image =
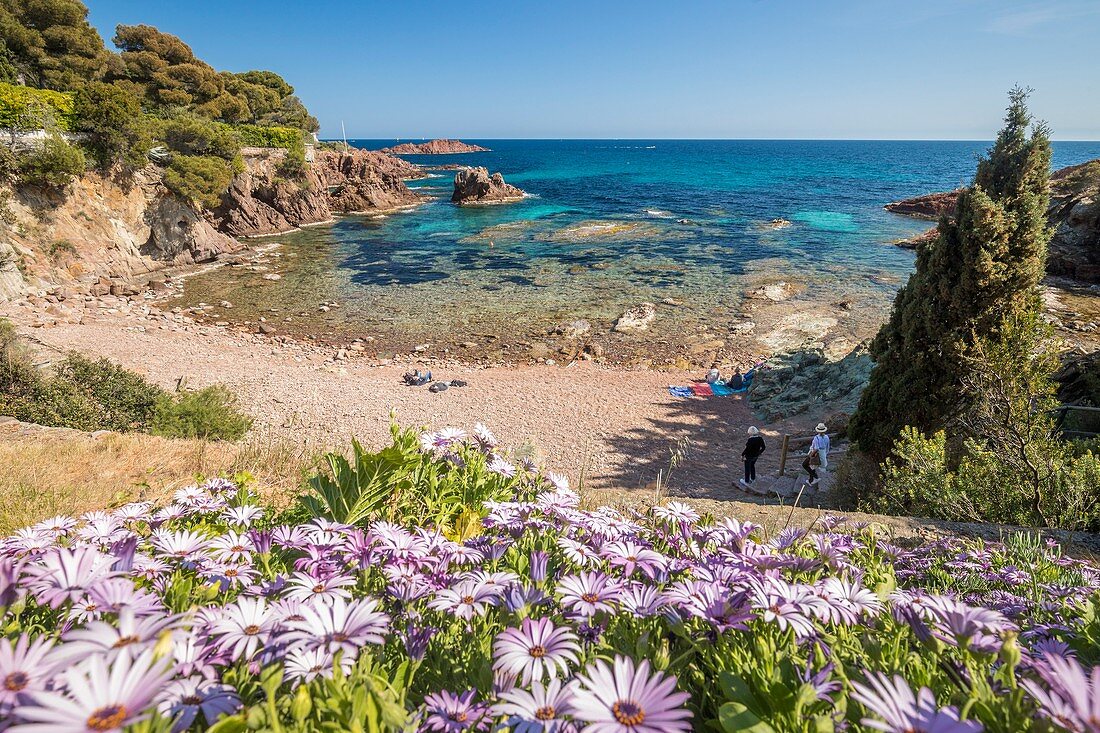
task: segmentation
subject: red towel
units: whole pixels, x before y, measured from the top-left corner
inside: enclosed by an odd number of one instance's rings
[[[713,396],[713,391],[710,385],[706,383],[696,383],[691,385],[691,389],[695,395],[704,397]]]

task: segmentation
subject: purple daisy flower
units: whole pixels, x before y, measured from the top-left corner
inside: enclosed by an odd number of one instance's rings
[[[552,678],[546,686],[536,681],[531,687],[530,691],[516,688],[500,693],[498,697],[502,701],[494,707],[494,714],[507,717],[507,724],[514,733],[575,733],[577,727],[566,718],[574,712],[573,701],[577,682],[564,683],[556,678]]]
[[[55,655],[51,654],[54,648],[52,640],[45,638],[38,638],[33,641],[24,633],[13,644],[10,640],[0,638],[0,716],[7,717],[15,705],[29,702],[29,695],[46,689],[47,684],[54,674],[58,663]]]
[[[533,680],[543,680],[548,675],[552,677],[567,674],[570,662],[578,663],[579,644],[576,636],[569,628],[555,626],[548,618],[533,620],[528,618],[523,620],[521,627],[508,629],[497,636],[492,649],[495,657],[494,667],[497,671],[519,676],[522,684],[527,685]]]
[[[335,670],[336,662],[335,656],[323,648],[318,647],[312,649],[294,648],[289,651],[284,661],[286,674],[290,680],[302,683],[307,683],[319,677],[331,678]],[[340,655],[340,666],[343,673],[348,674],[354,665],[355,659],[349,655]]]
[[[428,607],[434,610],[451,613],[457,617],[469,621],[475,616],[484,616],[490,606],[494,606],[499,603],[500,595],[495,587],[489,587],[475,580],[466,580],[460,582],[451,588],[445,588],[438,591],[435,598],[428,603]]]
[[[473,702],[477,691],[471,690],[457,695],[445,690],[425,696],[424,702],[427,714],[424,724],[424,730],[440,733],[461,733],[465,731],[480,731],[487,730],[491,722],[489,707],[484,703]]]
[[[173,733],[180,733],[192,727],[200,714],[204,723],[208,727],[214,724],[220,716],[233,714],[241,708],[242,703],[235,689],[230,686],[210,681],[198,676],[170,681],[160,697],[161,701],[157,708],[161,714],[173,720]]]
[[[1031,680],[1025,680],[1021,683],[1024,688],[1038,703],[1040,711],[1061,727],[1074,733],[1100,733],[1100,666],[1094,666],[1088,673],[1077,660],[1048,654],[1035,668],[1044,684]]]
[[[366,644],[383,644],[389,628],[389,616],[378,610],[378,602],[371,598],[358,599],[349,603],[338,597],[330,602],[303,605],[300,611],[303,620],[288,622],[289,631],[285,636],[286,640],[300,642],[304,648],[323,648],[332,653],[342,650],[345,656],[351,659],[356,658],[361,647]]]
[[[616,655],[612,668],[601,659],[590,665],[578,679],[581,685],[573,699],[575,718],[589,723],[583,730],[588,733],[686,733],[692,729],[688,720],[693,714],[682,705],[690,698],[687,693],[675,691],[677,678],[660,672],[650,674],[649,660],[643,660],[636,666],[632,659]]]
[[[580,616],[591,617],[600,612],[614,613],[611,603],[617,600],[619,592],[617,584],[604,574],[599,572],[584,572],[577,575],[564,576],[559,583],[557,590],[562,597],[561,601],[563,606]]]
[[[956,709],[952,707],[939,708],[931,690],[923,686],[915,696],[910,686],[901,676],[889,677],[880,673],[866,675],[869,685],[853,682],[852,698],[883,719],[863,718],[862,723],[871,728],[888,733],[981,733],[983,726],[977,722],[960,720]]]
[[[305,601],[332,601],[337,599],[350,600],[351,594],[346,587],[355,585],[356,581],[353,577],[341,575],[335,575],[325,578],[320,578],[304,573],[299,572],[294,574],[287,584],[286,597],[291,599]]]
[[[169,659],[155,659],[153,650],[147,650],[135,658],[127,653],[120,654],[109,666],[105,657],[94,654],[67,671],[64,676],[65,691],[46,691],[31,693],[32,704],[18,706],[15,710],[15,717],[28,725],[18,725],[11,729],[13,733],[22,729],[29,731],[120,731],[127,726],[150,717],[153,700],[172,675]]]
[[[274,615],[263,598],[239,597],[235,603],[225,607],[214,622],[210,631],[211,636],[217,638],[218,647],[229,654],[232,659],[251,658],[260,647],[264,645],[275,626]]]

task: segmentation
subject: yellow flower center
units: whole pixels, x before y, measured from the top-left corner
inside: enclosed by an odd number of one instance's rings
[[[539,707],[535,712],[535,719],[543,721],[556,719],[556,712],[554,707],[550,706]]]
[[[120,705],[111,705],[96,710],[90,715],[86,721],[86,727],[91,730],[96,731],[107,731],[116,729],[121,727],[128,714],[126,708]]]
[[[546,656],[546,649],[540,645],[536,645],[529,648],[529,655],[535,658],[540,658]]]

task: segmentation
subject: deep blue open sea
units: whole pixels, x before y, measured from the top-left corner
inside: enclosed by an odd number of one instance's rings
[[[603,330],[626,308],[641,301],[673,300],[685,304],[659,317],[649,338],[675,339],[677,333],[734,318],[747,287],[777,278],[800,283],[800,298],[807,304],[847,298],[870,319],[880,318],[913,265],[913,254],[889,243],[924,231],[930,224],[889,214],[882,208],[887,202],[967,184],[988,142],[866,141],[468,140],[492,149],[485,153],[403,157],[426,166],[453,164],[484,166],[532,195],[521,203],[459,208],[449,203],[453,171],[437,171],[408,185],[435,198],[413,211],[372,218],[352,217],[282,238],[287,256],[299,258],[280,280],[229,299],[294,309],[302,298],[339,301],[343,307],[311,318],[318,329],[343,335],[378,334],[411,342],[472,332],[522,337],[540,333],[552,324],[584,317]],[[1100,142],[1055,142],[1054,168],[1100,157]],[[395,140],[353,140],[352,146],[375,149],[394,144]],[[770,229],[766,223],[778,217],[792,222],[788,228]]]

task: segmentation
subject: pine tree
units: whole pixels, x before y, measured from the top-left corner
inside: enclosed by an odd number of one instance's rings
[[[861,450],[879,459],[886,456],[905,425],[928,434],[950,427],[967,407],[967,353],[980,339],[995,338],[1004,320],[1038,311],[1041,302],[1037,287],[1045,269],[1047,246],[1051,234],[1046,217],[1049,195],[1050,142],[1045,124],[1033,124],[1027,105],[1028,90],[1012,89],[1005,123],[987,157],[979,162],[973,184],[959,194],[955,217],[940,220],[938,237],[918,252],[915,272],[897,295],[891,316],[872,343],[870,352],[877,363],[850,426],[850,435]]]

